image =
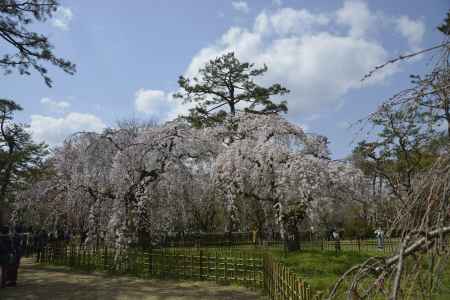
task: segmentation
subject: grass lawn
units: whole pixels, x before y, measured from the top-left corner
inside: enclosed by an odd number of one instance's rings
[[[317,290],[326,291],[337,279],[341,275],[347,270],[354,265],[362,262],[370,257],[369,253],[343,252],[337,254],[333,251],[307,250],[298,252],[285,254],[283,251],[273,251],[274,254],[287,266],[307,282],[313,290]],[[383,255],[383,253],[377,253],[377,255]]]
[[[353,266],[364,261],[371,256],[386,256],[387,254],[375,251],[371,252],[357,252],[345,251],[337,254],[333,251],[307,250],[287,254],[280,250],[271,250],[276,257],[307,282],[313,290],[328,292],[337,279],[346,271]],[[442,280],[442,292],[435,296],[431,299],[439,300],[450,299],[450,264],[447,263],[447,267],[444,272]]]

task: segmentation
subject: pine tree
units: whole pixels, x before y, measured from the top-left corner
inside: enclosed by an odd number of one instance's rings
[[[53,52],[53,47],[46,36],[32,31],[30,28],[33,22],[43,22],[52,17],[52,14],[58,9],[58,3],[54,0],[31,0],[27,1],[7,0],[0,0],[0,41],[3,41],[3,49],[12,49],[13,53],[7,53],[0,57],[0,68],[4,69],[5,74],[9,74],[16,70],[22,75],[31,75],[30,69],[33,69],[39,73],[49,87],[52,85],[52,81],[48,74],[48,70],[43,63],[50,64],[60,68],[65,72],[69,74],[74,74],[76,69],[74,64],[67,60],[57,57]]]
[[[244,62],[240,62],[232,51],[208,62],[199,71],[200,78],[196,77],[191,79],[180,76],[178,82],[182,90],[181,92],[175,94],[174,97],[181,98],[186,102],[193,102],[197,105],[190,111],[190,115],[185,118],[195,127],[210,126],[224,121],[227,116],[235,116],[237,111],[241,109],[247,112],[262,114],[266,114],[283,112],[287,112],[287,108],[286,101],[280,101],[278,105],[271,100],[272,96],[288,94],[289,90],[279,84],[274,84],[266,88],[254,82],[254,78],[262,75],[269,69],[265,65],[260,68],[256,68],[253,63]]]

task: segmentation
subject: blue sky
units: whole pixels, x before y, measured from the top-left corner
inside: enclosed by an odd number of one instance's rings
[[[58,55],[69,59],[77,65],[77,75],[71,76],[51,67],[50,72],[55,87],[48,88],[38,75],[26,76],[13,75],[3,76],[0,85],[3,97],[15,100],[24,107],[19,119],[29,124],[36,140],[44,140],[52,145],[58,145],[68,134],[82,130],[100,130],[105,126],[114,126],[115,122],[125,118],[154,119],[162,122],[186,111],[186,107],[169,96],[177,89],[177,79],[180,74],[192,76],[204,62],[228,51],[234,51],[241,60],[267,64],[269,72],[259,80],[261,84],[281,83],[292,91],[288,97],[289,119],[304,126],[306,131],[327,135],[334,158],[340,158],[351,153],[355,132],[347,128],[348,124],[366,116],[384,99],[408,85],[408,74],[422,72],[428,59],[422,58],[388,68],[364,84],[359,81],[371,67],[399,54],[423,48],[440,41],[440,35],[434,28],[442,21],[449,6],[448,0],[414,1],[374,1],[250,0],[246,1],[214,0],[84,1],[61,1],[62,6],[53,19],[44,24],[35,25],[37,29],[48,34]],[[0,52],[6,49],[0,45]]]

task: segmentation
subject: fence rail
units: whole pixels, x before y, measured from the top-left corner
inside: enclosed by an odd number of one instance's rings
[[[161,278],[209,280],[232,282],[237,282],[247,286],[261,287],[263,280],[263,257],[242,252],[231,256],[224,256],[223,253],[198,250],[155,250],[151,251],[131,250],[124,252],[117,252],[107,248],[99,249],[72,246],[59,248],[47,247],[37,253],[38,262],[59,265],[65,265],[90,271],[95,270],[135,275],[146,278]]]
[[[314,294],[309,285],[286,267],[275,260],[269,253],[261,254],[242,251],[216,251],[197,249],[160,249],[148,251],[138,250],[131,250],[119,252],[106,248],[98,249],[83,247],[68,246],[64,247],[45,247],[36,253],[38,262],[44,264],[63,265],[88,271],[98,270],[120,274],[127,274],[145,278],[176,279],[207,280],[226,283],[234,283],[261,290],[273,300],[320,300],[320,294]]]
[[[399,244],[398,239],[393,238],[384,240],[384,246],[380,248],[376,239],[363,239],[341,240],[338,242],[334,240],[318,239],[308,240],[308,239],[300,241],[300,246],[302,250],[321,250],[323,251],[336,250],[337,243],[342,251],[362,252],[366,251],[382,251],[386,253],[391,253],[395,252]],[[232,240],[228,239],[221,240],[216,238],[209,237],[196,240],[181,240],[179,241],[171,240],[165,243],[166,247],[177,248],[194,247],[205,248],[212,247],[235,248],[250,247],[252,246],[260,248],[283,248],[285,244],[284,244],[283,240],[257,241],[252,239],[251,235],[247,234],[243,234],[238,237],[234,237]]]
[[[277,300],[289,300],[293,299],[310,300],[317,300],[321,299],[321,294],[320,292],[314,295],[308,284],[288,268],[279,262],[275,261],[270,255],[266,255],[264,261],[264,290],[268,295],[270,299]]]
[[[373,239],[364,240],[360,239],[358,240],[342,240],[338,241],[330,240],[321,240],[305,241],[301,242],[301,248],[305,250],[310,250],[335,251],[339,249],[341,251],[363,252],[374,251],[382,251],[386,253],[394,253],[399,245],[399,239],[385,239],[383,247],[379,247],[377,240]]]

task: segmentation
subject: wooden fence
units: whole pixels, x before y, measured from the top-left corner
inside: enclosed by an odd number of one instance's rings
[[[288,268],[279,262],[275,261],[269,254],[264,257],[264,290],[271,300],[292,300],[296,299],[307,300],[317,300],[321,299],[321,292],[317,293],[314,295],[309,285]]]
[[[319,239],[317,240],[300,240],[300,246],[302,250],[311,250],[332,251],[336,251],[336,245],[338,242],[341,250],[342,251],[363,252],[380,251],[387,253],[391,253],[395,252],[399,244],[398,239],[386,239],[384,242],[384,247],[379,248],[376,239],[366,239],[344,240],[340,240],[339,242],[332,240]],[[188,242],[184,240],[176,242],[172,241],[166,243],[166,247],[194,247],[194,246],[202,248],[213,247],[233,248],[242,249],[243,247],[266,248],[283,248],[285,243],[281,240],[264,241],[256,243],[248,237],[250,239],[246,239],[247,236],[243,234],[240,239],[230,240],[222,240],[222,241],[213,239],[209,240],[207,239]]]
[[[162,246],[167,247],[208,247],[212,246],[231,247],[238,247],[240,246],[254,244],[254,234],[251,232],[233,232],[231,233],[213,233],[191,234],[187,234],[171,236],[166,237],[162,243]]]
[[[36,252],[38,262],[45,264],[63,265],[88,271],[104,271],[119,274],[127,274],[144,278],[175,279],[206,280],[227,283],[235,283],[256,289],[261,289],[273,300],[320,300],[320,294],[314,295],[309,285],[286,267],[274,259],[270,254],[245,251],[215,251],[199,249],[160,249],[148,251],[136,250],[129,250],[125,252],[117,252],[107,248],[99,249],[84,247],[66,246],[68,247],[47,247]]]
[[[380,251],[386,253],[394,253],[398,247],[399,243],[398,239],[386,239],[384,242],[384,247],[380,248],[378,246],[377,240],[373,239],[363,240],[342,240],[338,241],[330,240],[324,240],[302,241],[301,244],[301,248],[305,250],[313,250],[332,251],[336,251],[338,248],[342,251],[365,252],[376,251]]]

